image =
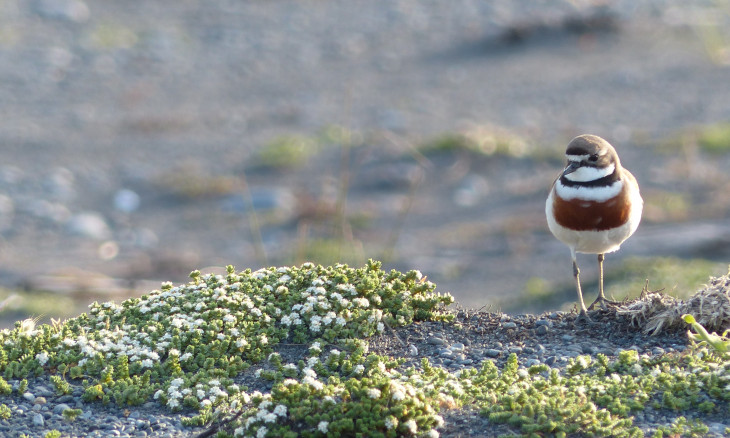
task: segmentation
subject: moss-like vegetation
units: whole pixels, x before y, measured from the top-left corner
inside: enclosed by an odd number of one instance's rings
[[[220,436],[293,437],[371,436],[375,437],[438,436],[446,409],[475,409],[491,421],[520,436],[570,436],[576,433],[591,436],[698,436],[708,430],[699,417],[703,415],[727,415],[730,398],[730,355],[717,345],[727,345],[725,338],[700,331],[688,352],[646,356],[628,349],[612,360],[602,355],[576,357],[559,369],[542,364],[525,367],[514,353],[501,370],[489,359],[479,366],[452,373],[425,360],[417,367],[403,367],[403,360],[368,353],[368,337],[392,327],[420,320],[450,320],[452,315],[444,309],[454,298],[434,292],[435,286],[418,272],[384,272],[379,263],[371,261],[364,267],[355,270],[345,265],[271,268],[237,273],[230,266],[226,276],[191,273],[191,283],[178,286],[164,284],[161,290],[119,303],[92,304],[89,313],[62,323],[38,326],[28,320],[0,333],[0,392],[6,396],[26,389],[28,377],[49,374],[58,394],[69,392],[68,382],[84,385],[84,401],[136,406],[153,399],[172,411],[184,411],[186,426],[207,426]],[[634,422],[634,416],[649,408],[675,420],[654,430],[640,430]],[[284,344],[308,351],[301,358],[288,363],[281,348]],[[256,391],[243,386],[238,379],[244,374],[261,383]],[[63,414],[70,420],[81,413],[76,409]]]

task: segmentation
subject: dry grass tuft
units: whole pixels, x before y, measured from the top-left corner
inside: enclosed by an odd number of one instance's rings
[[[685,314],[690,314],[709,331],[721,332],[730,327],[730,273],[719,277],[710,277],[710,283],[686,300],[682,300],[657,292],[651,292],[643,291],[641,297],[624,305],[618,309],[618,313],[630,316],[632,324],[643,327],[643,332],[655,335],[664,330],[685,327],[686,325],[681,316]]]

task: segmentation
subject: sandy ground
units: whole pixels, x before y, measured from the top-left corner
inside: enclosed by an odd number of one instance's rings
[[[0,7],[0,233],[0,285],[71,291],[82,289],[117,298],[163,280],[183,282],[191,269],[232,264],[241,269],[315,259],[334,238],[342,239],[335,253],[353,264],[372,256],[397,269],[417,268],[466,306],[482,306],[521,294],[529,278],[570,284],[569,252],[547,232],[543,210],[549,185],[561,166],[560,152],[573,135],[592,132],[610,140],[641,185],[647,207],[643,225],[618,254],[607,256],[607,271],[629,256],[680,256],[727,261],[730,251],[728,155],[708,155],[694,147],[692,128],[730,120],[730,68],[727,64],[727,12],[708,2],[607,2],[600,8],[583,1],[562,3],[388,0],[224,2],[168,1],[83,2],[79,0],[5,1]],[[256,154],[289,136],[312,142],[333,126],[347,133],[352,148],[326,147],[302,166],[280,170],[262,169]],[[494,133],[522,138],[529,147],[511,155],[419,154],[417,147],[445,134],[468,133],[483,139]],[[593,257],[581,259],[584,280],[596,276]],[[258,207],[253,224],[248,200]],[[520,310],[534,310],[527,301]]]

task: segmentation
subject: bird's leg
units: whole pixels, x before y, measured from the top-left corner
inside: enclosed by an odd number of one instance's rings
[[[606,304],[619,304],[618,302],[609,300],[605,297],[604,293],[603,282],[603,266],[604,254],[598,254],[599,278],[599,292],[598,296],[594,302],[587,309],[592,310],[597,303],[600,303],[602,308],[606,308]]]
[[[587,310],[583,298],[582,293],[579,276],[580,271],[578,267],[576,258],[575,251],[572,251],[573,275],[575,280],[577,293],[579,301],[580,307],[580,314],[578,319],[589,319],[587,315]]]

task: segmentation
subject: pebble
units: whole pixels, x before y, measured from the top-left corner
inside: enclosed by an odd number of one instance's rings
[[[85,23],[90,17],[90,10],[87,4],[80,0],[40,0],[33,2],[35,11],[38,15],[49,18],[76,23]]]
[[[34,388],[34,392],[37,396],[50,397],[54,396],[54,392],[49,389],[48,387],[44,386],[41,385]]]
[[[455,343],[451,345],[450,349],[453,351],[462,351],[465,349],[465,345],[462,343]]]
[[[537,335],[546,335],[549,331],[549,329],[547,325],[539,325],[535,331]]]
[[[443,339],[439,337],[432,336],[426,341],[430,344],[433,345],[437,345],[439,346],[447,344],[445,343],[447,342]]]
[[[36,399],[35,395],[29,392],[25,392],[24,394],[23,392],[23,398],[28,401],[32,402]]]
[[[538,365],[540,365],[540,360],[532,358],[533,359],[529,359],[525,362],[525,366],[527,367],[530,367]]]
[[[517,328],[517,324],[513,322],[506,322],[502,324],[502,327],[506,329],[513,329]]]
[[[34,403],[37,405],[43,405],[43,404],[47,403],[47,399],[44,397],[40,396],[35,398]]]
[[[44,426],[45,422],[43,415],[39,413],[33,414],[32,421],[35,426]]]
[[[97,240],[105,240],[110,238],[112,234],[111,230],[105,219],[100,214],[93,212],[87,212],[74,215],[69,221],[67,227],[69,232],[72,234],[90,238]]]
[[[57,414],[62,415],[65,410],[70,409],[70,407],[69,405],[64,403],[60,403],[53,407],[53,413]]]
[[[408,348],[409,348],[409,352],[408,352],[410,356],[414,357],[418,355],[418,349],[414,344],[410,344]]]
[[[501,355],[501,350],[495,349],[487,349],[486,351],[486,355],[489,357],[497,357]]]
[[[116,209],[124,213],[131,213],[135,211],[139,208],[140,204],[140,196],[135,192],[131,190],[127,189],[120,189],[115,193],[114,198],[114,205]]]

